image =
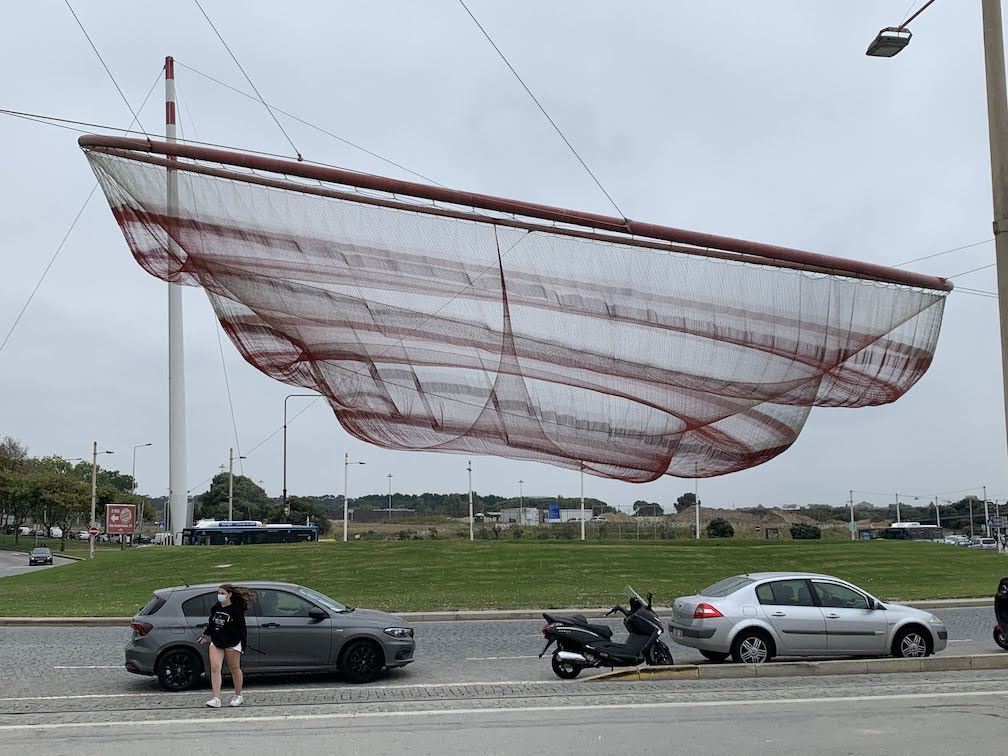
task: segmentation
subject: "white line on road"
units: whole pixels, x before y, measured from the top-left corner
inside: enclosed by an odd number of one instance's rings
[[[377,686],[323,686],[308,688],[290,688],[284,687],[256,688],[257,692],[272,693],[305,692],[319,692],[337,690],[395,690],[425,688],[442,688],[471,686],[548,685],[556,685],[559,681],[551,680],[524,681],[467,681],[444,683],[425,683]],[[147,693],[80,694],[44,696],[0,698],[0,702],[47,701],[89,699],[125,698],[152,696],[183,696],[187,693],[170,693],[160,690],[153,690]]]
[[[123,669],[124,665],[78,665],[72,666],[54,666],[53,669],[67,670],[78,669]]]
[[[973,639],[953,639],[946,642],[951,643],[956,643],[973,642]]]
[[[534,655],[528,656],[527,654],[522,656],[495,656],[473,657],[466,657],[465,661],[485,661],[508,660],[537,659],[538,657]]]
[[[854,702],[873,702],[903,700],[927,700],[969,697],[992,697],[991,691],[960,691],[953,692],[851,696],[847,697],[837,696],[810,698],[779,698],[686,702],[682,701],[664,702],[614,703],[530,706],[495,709],[491,708],[402,710],[382,712],[338,712],[323,714],[278,715],[227,717],[228,723],[300,722],[357,719],[476,715],[613,710],[669,709],[777,705],[826,704]],[[122,726],[126,727],[162,725],[193,725],[196,721],[191,717],[184,718],[143,720],[124,722],[120,719],[107,721],[11,725],[0,725],[0,731],[35,730]],[[198,727],[205,727],[205,720],[198,720]]]

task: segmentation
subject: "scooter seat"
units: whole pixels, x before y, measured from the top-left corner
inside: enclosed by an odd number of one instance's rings
[[[581,626],[606,638],[611,639],[613,632],[611,628],[603,624],[595,624],[589,623],[586,617],[582,614],[575,614],[571,616],[560,616],[544,614],[544,616],[549,621]]]

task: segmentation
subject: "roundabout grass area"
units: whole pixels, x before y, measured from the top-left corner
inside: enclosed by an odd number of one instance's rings
[[[665,605],[733,573],[796,570],[830,574],[851,581],[884,600],[992,597],[1000,578],[1008,574],[1008,561],[1004,555],[939,544],[886,541],[859,542],[673,541],[655,543],[424,541],[323,542],[310,544],[204,547],[150,547],[99,552],[94,559],[0,579],[0,616],[121,616],[134,614],[158,588],[183,584],[278,580],[307,585],[345,603],[393,611],[416,611],[607,606],[622,600],[622,587],[629,583],[642,593],[653,591],[656,605]]]

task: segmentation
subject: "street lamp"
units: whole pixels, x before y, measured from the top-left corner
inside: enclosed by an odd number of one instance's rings
[[[285,522],[289,511],[287,503],[287,405],[287,401],[293,397],[313,397],[318,398],[318,394],[310,394],[295,393],[286,396],[284,402],[283,439],[283,482],[282,505]]]
[[[343,541],[348,542],[348,469],[351,464],[363,465],[367,463],[360,461],[350,462],[348,453],[345,453],[344,491],[343,524]]]
[[[233,463],[236,459],[241,460],[247,459],[247,456],[234,457],[234,448],[229,448],[229,480],[228,503],[228,521],[233,520]]]
[[[472,472],[471,459],[467,464],[469,497],[469,531],[470,541],[474,541],[474,521],[473,500],[472,477]]]
[[[113,454],[113,451],[106,450],[98,452],[96,440],[93,445],[92,472],[91,501],[91,528],[89,528],[89,537],[90,541],[89,546],[89,558],[94,558],[95,548],[95,536],[90,530],[97,527],[96,516],[96,491],[97,469],[97,457],[99,453],[103,454]]]
[[[137,486],[135,474],[136,451],[138,448],[142,448],[152,446],[151,442],[143,444],[135,445],[133,448],[132,463],[131,477],[133,485],[132,488],[132,494],[135,500]],[[142,510],[139,516],[135,518],[134,527],[134,531],[135,533],[142,518]]]
[[[1008,94],[1006,90],[1005,60],[1001,4],[1000,0],[981,0],[986,81],[986,91],[992,179],[993,229],[994,233],[1002,365],[1002,379],[1007,433],[1008,429]],[[908,24],[935,1],[930,0],[897,29],[907,35],[901,46],[887,55],[894,55],[908,43],[910,35],[905,31]],[[888,29],[883,29],[866,53],[877,56],[887,56],[879,42]],[[971,536],[973,523],[971,515]]]
[[[519,521],[522,526],[524,526],[524,517],[523,494],[523,480],[519,480],[520,494]]]

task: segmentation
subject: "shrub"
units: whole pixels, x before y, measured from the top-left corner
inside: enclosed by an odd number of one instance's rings
[[[817,539],[821,539],[821,529],[817,526],[804,523],[795,523],[790,528],[791,537],[794,539],[808,540]]]
[[[722,518],[715,518],[709,522],[706,528],[707,536],[711,538],[732,538],[734,535],[734,528],[729,522]]]

